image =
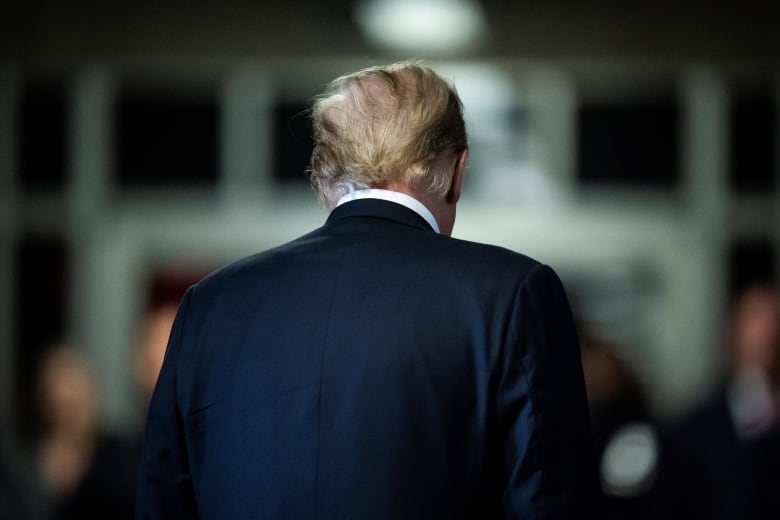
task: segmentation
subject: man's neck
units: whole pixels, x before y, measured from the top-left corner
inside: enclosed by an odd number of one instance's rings
[[[372,188],[352,191],[343,196],[336,204],[336,207],[352,200],[370,198],[386,200],[402,205],[410,209],[422,217],[431,227],[435,232],[440,233],[438,220],[429,207],[411,193],[404,191],[382,188]]]
[[[391,181],[380,186],[381,188],[406,194],[423,204],[433,215],[437,223],[439,228],[438,232],[445,235],[450,236],[454,225],[455,214],[455,210],[454,206],[449,206],[443,197],[434,194],[429,191],[412,187],[405,183],[397,181]]]

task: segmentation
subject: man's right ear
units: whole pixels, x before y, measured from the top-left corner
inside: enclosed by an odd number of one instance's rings
[[[461,192],[463,177],[468,155],[468,149],[465,148],[457,154],[452,167],[453,171],[450,187],[446,196],[446,201],[450,204],[456,204],[461,196]]]

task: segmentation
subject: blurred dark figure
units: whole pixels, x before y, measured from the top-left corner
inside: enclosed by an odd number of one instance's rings
[[[64,344],[48,348],[41,357],[36,375],[36,398],[40,429],[37,445],[38,468],[48,512],[45,516],[55,519],[76,519],[109,518],[116,520],[133,518],[135,479],[137,472],[137,459],[130,454],[135,450],[123,439],[104,433],[100,427],[97,397],[97,386],[86,359],[76,350]]]
[[[97,404],[94,399],[96,388],[85,363],[73,349],[59,348],[45,356],[41,371],[42,407],[46,434],[41,445],[42,473],[54,503],[51,518],[60,519],[108,518],[115,520],[134,518],[135,498],[142,445],[141,430],[123,435],[109,435],[99,431],[97,419]],[[170,330],[178,307],[176,303],[164,302],[147,309],[140,323],[138,342],[134,353],[133,374],[144,413],[150,400],[161,367]]]
[[[605,519],[635,519],[650,518],[650,512],[647,506],[650,499],[649,491],[653,485],[656,474],[658,454],[658,444],[655,429],[651,424],[645,397],[635,376],[618,354],[618,349],[607,341],[585,333],[580,339],[584,374],[591,416],[591,423],[603,494],[602,501]]]
[[[661,473],[662,512],[692,518],[723,519],[780,519],[780,419],[779,409],[780,365],[780,296],[775,288],[765,285],[752,285],[739,295],[732,310],[728,340],[729,373],[715,394],[695,408],[671,429],[666,440]]]
[[[40,518],[43,514],[36,509],[37,502],[35,479],[28,471],[29,467],[17,452],[13,454],[7,449],[0,449],[0,520],[6,520],[18,519],[23,520]]]

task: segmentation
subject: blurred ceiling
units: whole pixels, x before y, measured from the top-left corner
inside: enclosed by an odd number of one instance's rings
[[[373,47],[361,34],[353,20],[352,0],[307,0],[276,2],[222,0],[198,2],[169,1],[165,2],[137,1],[124,3],[89,1],[55,2],[5,2],[0,9],[0,60],[20,65],[50,62],[66,63],[93,60],[133,61],[151,58],[172,59],[234,59],[360,57],[398,57],[398,53]],[[780,2],[729,1],[607,0],[581,0],[575,3],[558,0],[481,0],[489,33],[483,45],[453,54],[442,53],[433,57],[480,59],[645,59],[677,62],[697,60],[750,63],[776,67],[780,53]]]

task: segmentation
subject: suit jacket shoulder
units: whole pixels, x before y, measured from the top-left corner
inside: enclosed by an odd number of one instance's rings
[[[553,270],[528,257],[497,247],[436,235],[418,215],[393,203],[356,201],[334,211],[325,225],[291,242],[220,269],[189,290],[181,306],[150,411],[140,502],[150,501],[156,511],[196,496],[184,512],[196,508],[200,517],[374,518],[587,517],[595,478],[588,444],[590,436],[577,340],[563,288]]]

